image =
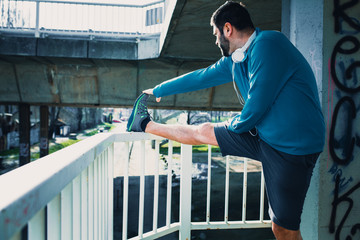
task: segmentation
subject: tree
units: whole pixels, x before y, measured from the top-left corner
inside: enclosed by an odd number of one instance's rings
[[[82,108],[78,108],[77,111],[78,128],[78,130],[79,132],[82,128],[82,123],[81,125],[83,116],[83,110]]]
[[[7,137],[8,133],[9,133],[15,130],[15,122],[13,118],[13,115],[18,112],[17,108],[13,107],[14,106],[5,105],[4,108],[3,113],[0,113],[0,150],[4,150],[8,148]]]
[[[51,139],[53,139],[54,133],[56,129],[56,125],[58,120],[61,109],[61,107],[52,107],[51,106],[49,115],[50,117],[50,122],[48,138]]]
[[[196,111],[187,111],[187,124],[190,125],[196,125],[207,122],[211,122],[211,116],[208,112]]]

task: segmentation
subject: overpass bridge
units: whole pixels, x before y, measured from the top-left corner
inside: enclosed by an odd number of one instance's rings
[[[211,14],[223,1],[206,1],[166,0],[151,2],[141,6],[120,4],[46,0],[40,1],[31,0],[27,1],[3,0],[2,4],[10,13],[2,18],[11,17],[11,10],[16,14],[21,14],[27,19],[26,12],[19,10],[21,4],[27,3],[37,15],[32,17],[33,23],[23,26],[17,25],[20,20],[14,21],[12,25],[3,20],[0,29],[0,68],[1,78],[0,103],[22,103],[46,105],[100,106],[132,106],[133,102],[142,90],[152,87],[163,81],[196,69],[208,66],[221,57],[220,52],[216,45],[209,22]],[[162,102],[151,107],[176,109],[231,110],[239,110],[239,104],[231,84],[201,91],[164,98]],[[254,16],[254,21],[259,28],[281,30],[281,0],[275,1],[244,1]],[[47,12],[51,12],[52,17],[46,16]],[[55,22],[65,22],[57,26]]]
[[[208,66],[220,57],[220,52],[215,45],[209,22],[210,15],[223,1],[187,0],[169,1],[163,3],[163,31],[144,36],[135,32],[135,38],[118,31],[115,39],[92,28],[93,34],[87,30],[73,38],[71,34],[60,34],[39,26],[31,33],[26,36],[0,26],[0,103],[21,104],[20,113],[28,111],[28,104],[44,105],[99,106],[130,106],[140,92],[170,78],[195,69]],[[358,171],[360,164],[359,104],[360,100],[359,74],[360,6],[359,1],[292,0],[260,1],[246,0],[244,2],[253,16],[255,24],[260,28],[281,30],[303,54],[310,64],[315,74],[327,130],[326,145],[316,164],[303,211],[301,227],[304,239],[355,239],[359,238],[360,178]],[[30,229],[36,229],[44,219],[46,204],[51,210],[50,215],[64,214],[64,228],[59,229],[59,223],[51,223],[54,231],[69,234],[68,229],[77,229],[79,212],[61,212],[61,206],[79,206],[78,190],[80,183],[86,182],[87,176],[92,176],[91,184],[83,194],[89,196],[91,206],[96,206],[96,211],[84,212],[85,217],[100,213],[102,221],[89,221],[96,230],[84,233],[99,236],[103,233],[111,239],[106,229],[112,230],[111,199],[110,195],[94,196],[93,192],[101,186],[105,186],[103,193],[113,189],[107,174],[111,169],[113,142],[147,140],[153,137],[145,134],[127,134],[126,139],[121,135],[99,136],[56,155],[31,163],[0,179],[0,188],[10,193],[6,198],[0,198],[1,219],[0,232],[6,238],[17,232],[17,238],[21,227],[28,224]],[[152,103],[151,107],[177,109],[231,110],[240,108],[231,85],[225,85],[206,90],[164,98],[160,104]],[[223,222],[192,222],[189,191],[191,187],[188,147],[184,147],[186,155],[181,164],[187,164],[181,198],[186,213],[176,225],[167,224],[167,228],[160,228],[155,224],[151,233],[144,233],[139,221],[139,238],[152,239],[179,230],[181,239],[190,238],[191,230],[220,228],[224,229],[248,227],[245,220],[231,223]],[[53,175],[34,180],[31,174],[38,167],[51,168]],[[6,183],[23,176],[26,181],[21,181],[14,192]],[[258,222],[252,222],[254,228],[268,224],[261,215]],[[51,167],[46,159],[56,159],[57,165]],[[22,199],[28,199],[34,208],[27,208]],[[16,218],[7,218],[3,213],[9,210]],[[39,0],[36,5],[51,1]],[[8,2],[1,0],[1,8]],[[68,162],[60,161],[64,155]],[[27,122],[26,116],[19,122]],[[72,225],[65,219],[72,219]],[[81,149],[82,156],[76,155]],[[60,180],[62,184],[53,184]]]

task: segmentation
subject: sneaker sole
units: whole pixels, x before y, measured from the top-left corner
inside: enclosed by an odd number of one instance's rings
[[[130,132],[132,128],[135,118],[135,115],[139,104],[141,100],[145,95],[144,92],[138,99],[136,102],[134,107],[133,110],[134,115],[132,121],[128,130]]]

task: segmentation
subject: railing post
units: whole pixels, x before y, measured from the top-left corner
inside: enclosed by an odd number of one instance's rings
[[[244,163],[243,180],[243,199],[242,216],[242,221],[245,222],[246,220],[246,215],[247,197],[247,167],[248,159],[246,158],[244,158]]]
[[[154,186],[154,195],[153,214],[153,230],[155,234],[157,232],[158,224],[158,213],[159,195],[159,153],[160,143],[159,141],[155,141],[155,149],[156,153],[155,166]]]
[[[210,206],[211,188],[211,158],[212,152],[211,145],[208,145],[208,172],[207,189],[207,193],[206,210],[206,221],[209,225],[210,219]]]
[[[72,182],[71,182],[63,189],[60,195],[60,214],[61,234],[61,239],[71,239],[73,236],[72,231],[73,233],[73,222],[72,220],[73,212],[72,197],[73,199],[72,192],[72,187],[73,189]]]
[[[75,178],[72,182],[72,207],[73,209],[72,213],[72,217],[73,225],[72,223],[73,232],[72,239],[81,239],[81,190],[81,173],[79,176]]]
[[[167,199],[166,218],[166,225],[169,229],[170,228],[171,220],[171,207],[172,189],[172,177],[173,159],[173,143],[170,139],[169,141],[168,148],[168,165],[167,184]]]
[[[187,240],[191,239],[191,198],[192,176],[192,145],[187,145],[181,144],[181,169],[180,192],[180,222],[179,239],[183,240]]]
[[[89,177],[88,172],[89,167],[88,166],[81,174],[81,235],[82,239],[91,239],[87,237],[89,236],[88,232],[89,231],[88,224],[88,203],[89,205],[88,194],[89,190],[88,185]]]
[[[61,197],[59,193],[53,200],[48,203],[47,208],[47,239],[61,240],[61,237]]]
[[[228,222],[228,218],[229,200],[229,161],[230,157],[228,154],[226,157],[226,166],[225,183],[225,199],[224,216],[224,222],[226,223]]]
[[[45,232],[46,234],[45,225],[46,225],[45,220],[45,209],[41,209],[29,222],[28,227],[28,239],[31,240],[44,240],[46,239]]]
[[[36,20],[35,33],[35,37],[38,38],[40,37],[39,28],[40,8],[40,1],[38,0],[36,0]]]
[[[108,227],[107,231],[108,237],[107,239],[112,240],[113,238],[113,192],[114,186],[113,188],[114,176],[114,143],[112,143],[109,149],[108,166],[108,172],[109,170],[108,179],[108,223]]]
[[[122,235],[122,239],[127,239],[127,231],[128,227],[127,223],[128,219],[128,200],[129,180],[129,164],[130,156],[129,151],[130,147],[129,146],[129,142],[126,142],[125,145],[125,160],[124,175],[123,194],[123,220]]]
[[[140,150],[140,163],[141,167],[140,178],[140,185],[139,204],[139,220],[138,231],[138,235],[140,239],[143,237],[144,215],[144,211],[145,191],[145,140],[143,140],[141,141]]]

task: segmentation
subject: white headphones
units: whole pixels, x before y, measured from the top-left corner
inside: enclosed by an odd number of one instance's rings
[[[256,36],[256,31],[254,31],[254,32],[249,38],[243,47],[237,49],[233,52],[231,56],[233,61],[233,62],[238,63],[243,62],[245,59],[245,53],[247,49],[255,38]]]

